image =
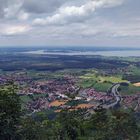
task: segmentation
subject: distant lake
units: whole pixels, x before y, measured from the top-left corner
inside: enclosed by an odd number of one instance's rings
[[[140,56],[140,50],[129,50],[113,51],[107,51],[109,50],[105,51],[70,51],[64,52],[58,51],[60,52],[56,51],[57,52],[53,51],[39,50],[35,50],[37,51],[27,51],[22,53],[31,54],[38,54],[42,55],[40,54],[53,55],[67,55],[71,56],[76,55],[95,55],[110,56],[114,56],[123,57],[136,56],[136,57]]]

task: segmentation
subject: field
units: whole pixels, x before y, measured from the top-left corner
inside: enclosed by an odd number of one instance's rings
[[[113,76],[106,76],[102,75],[96,71],[92,71],[92,73],[88,73],[82,76],[80,76],[80,78],[82,82],[78,84],[83,88],[87,88],[92,87],[94,88],[98,91],[106,92],[112,85],[113,84],[115,83],[128,82],[127,80],[122,80],[122,77],[120,76],[115,76],[117,77]]]
[[[137,87],[140,87],[140,82],[136,83],[132,84]]]
[[[130,83],[129,86],[120,86],[120,95],[135,95],[140,92],[140,88],[139,84],[140,80],[140,58],[130,57],[131,58],[125,57],[127,58],[119,57],[110,57],[89,55],[85,56],[77,55],[72,56],[66,55],[52,55],[28,54],[18,53],[24,51],[19,49],[19,52],[14,52],[15,50],[5,53],[0,53],[0,75],[2,80],[3,76],[6,79],[11,80],[11,79],[16,81],[15,83],[24,93],[20,98],[22,102],[22,108],[26,109],[26,105],[29,104],[34,107],[38,106],[44,103],[44,106],[50,104],[54,105],[50,108],[53,110],[60,109],[59,105],[73,106],[77,106],[81,104],[87,104],[88,102],[82,99],[78,101],[72,100],[67,101],[69,102],[55,102],[56,99],[61,101],[61,98],[54,94],[58,91],[62,93],[67,95],[70,99],[74,99],[78,94],[79,91],[86,89],[93,89],[97,92],[105,93],[111,88],[113,84],[118,83],[125,82]],[[52,88],[49,89],[47,82],[52,82]],[[69,78],[73,80],[68,81],[64,78]],[[78,89],[74,93],[72,88]],[[72,87],[70,91],[66,90],[70,88],[69,86]],[[56,86],[59,89],[55,89]],[[41,99],[44,99],[43,103]],[[64,52],[67,50],[63,50]]]
[[[131,84],[130,83],[128,87],[126,86],[121,86],[120,89],[121,89],[120,92],[121,95],[134,95],[140,93],[140,87],[137,87]]]

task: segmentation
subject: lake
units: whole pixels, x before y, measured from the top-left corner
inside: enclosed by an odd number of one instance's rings
[[[33,51],[27,51],[22,53],[31,54],[38,54],[42,55],[40,54],[53,55],[71,55],[69,56],[78,55],[94,55],[109,56],[114,56],[123,57],[127,57],[131,56],[140,57],[140,50],[129,50],[113,51],[84,51],[86,52],[82,51],[75,51],[61,52],[62,51],[57,52],[53,51],[40,50],[37,50]]]

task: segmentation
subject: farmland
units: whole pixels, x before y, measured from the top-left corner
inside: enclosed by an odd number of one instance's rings
[[[77,55],[72,56],[66,55],[27,54],[19,53],[23,50],[18,51],[17,53],[13,53],[0,54],[0,80],[1,86],[12,80],[18,89],[18,94],[20,97],[22,104],[22,108],[29,113],[42,111],[43,110],[52,111],[56,112],[66,108],[70,110],[73,109],[72,107],[82,104],[86,106],[98,105],[104,103],[110,103],[114,102],[114,97],[107,95],[107,94],[112,86],[117,83],[128,83],[128,86],[120,86],[119,91],[122,96],[136,96],[140,94],[140,87],[134,84],[140,82],[140,74],[139,59],[137,58],[110,57],[90,55],[85,56]]]
[[[113,121],[114,125],[114,118],[118,118],[119,113],[116,117],[112,117],[115,111],[121,110],[127,112],[123,114],[125,114],[133,110],[135,114],[139,114],[140,108],[140,88],[139,84],[140,80],[140,67],[139,63],[140,61],[138,58],[108,57],[103,56],[87,55],[82,56],[78,55],[71,56],[67,55],[24,54],[20,52],[0,53],[0,85],[1,99],[4,93],[6,97],[3,101],[7,101],[10,97],[11,101],[10,102],[6,102],[5,106],[10,103],[9,107],[11,107],[10,111],[13,110],[13,106],[10,105],[12,101],[14,105],[17,98],[21,108],[19,108],[21,112],[21,122],[24,121],[23,125],[20,125],[18,129],[22,129],[21,126],[26,128],[27,125],[26,133],[30,132],[33,128],[37,130],[41,130],[40,137],[45,130],[48,135],[48,130],[51,131],[56,132],[56,128],[61,129],[64,123],[66,123],[66,127],[73,122],[73,125],[71,126],[72,130],[74,125],[77,127],[77,122],[75,125],[75,121],[79,121],[78,132],[82,131],[81,130],[81,123],[83,123],[82,132],[84,127],[86,133],[89,128],[89,131],[91,127],[87,128],[85,125],[88,121],[90,126],[92,121],[92,116],[98,115],[95,118],[95,123],[98,116],[99,118],[98,114],[101,113],[99,121],[101,121],[108,116],[110,118],[109,122]],[[59,118],[63,119],[59,124],[58,122]],[[106,114],[105,116],[102,114],[106,109]],[[8,95],[10,94],[14,94],[14,97]],[[118,121],[116,121],[116,125],[118,128]],[[99,129],[105,124],[104,122]],[[65,120],[67,115],[68,119],[65,121]],[[124,119],[126,123],[126,119],[124,118]],[[35,127],[36,123],[38,125]],[[28,119],[28,122],[25,120]],[[92,125],[92,127],[96,125]]]

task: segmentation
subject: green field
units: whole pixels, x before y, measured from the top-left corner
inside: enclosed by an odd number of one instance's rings
[[[124,79],[123,81],[121,76],[115,76],[117,77],[113,76],[100,76],[102,75],[96,72],[92,72],[94,73],[88,73],[82,76],[80,76],[81,82],[78,84],[83,88],[87,88],[92,87],[96,89],[98,91],[106,92],[112,85],[113,83],[124,82],[129,82],[125,80]]]
[[[120,93],[122,95],[133,95],[139,93],[140,93],[140,87],[137,87],[131,84],[128,85],[130,86],[120,86],[120,90],[121,88]]]

